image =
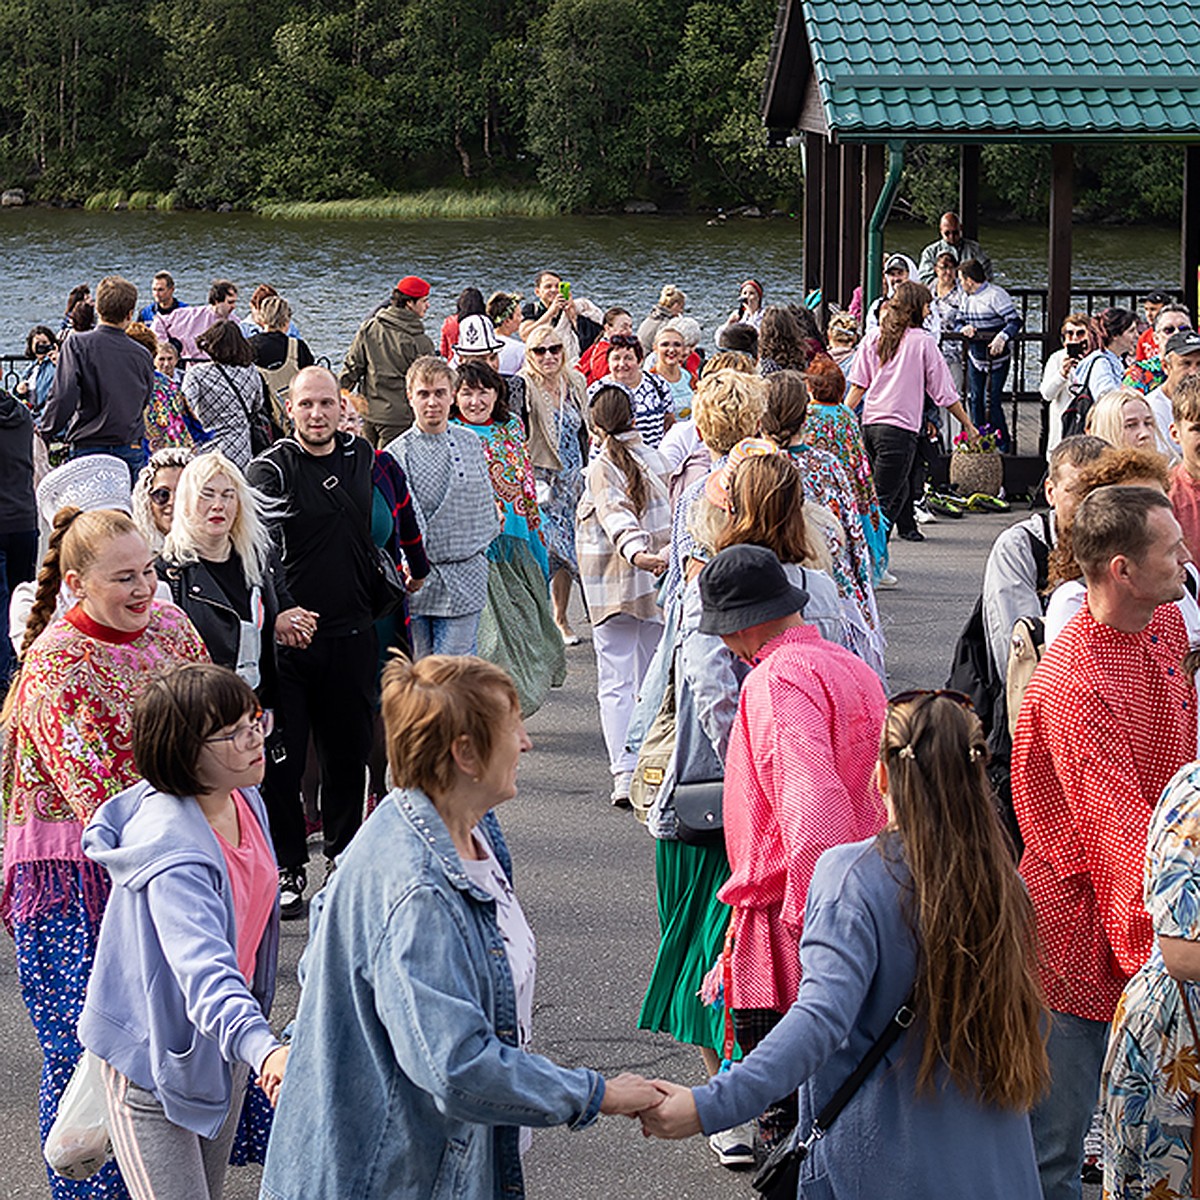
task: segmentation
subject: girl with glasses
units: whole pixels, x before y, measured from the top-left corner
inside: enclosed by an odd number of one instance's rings
[[[101,1060],[113,1152],[134,1200],[183,1195],[211,1200],[220,1198],[249,1076],[253,1074],[274,1103],[289,1054],[267,1022],[275,985],[279,929],[276,870],[266,811],[256,789],[263,779],[268,722],[248,684],[224,668],[200,663],[151,680],[133,706],[132,755],[143,780],[111,799],[99,810],[82,834],[84,854],[109,872],[114,886],[96,947],[96,961],[79,1025],[80,1041]]]

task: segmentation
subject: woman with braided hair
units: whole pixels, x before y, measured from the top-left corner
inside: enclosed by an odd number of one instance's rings
[[[117,511],[64,508],[56,514],[20,656],[22,661],[0,715],[6,737],[0,774],[5,825],[0,915],[16,943],[18,979],[44,1055],[39,1101],[39,1133],[44,1141],[81,1050],[76,1033],[109,884],[105,871],[85,858],[81,845],[82,828],[103,802],[139,779],[131,751],[131,705],[151,672],[208,658],[200,638],[180,610],[154,599],[157,583],[153,554],[129,516]],[[86,1181],[74,1182],[49,1174],[54,1200],[127,1196],[115,1164],[109,1163]],[[52,619],[63,581],[78,600],[60,619]]]
[[[645,445],[634,426],[633,403],[626,387],[606,384],[594,393],[591,406],[591,423],[601,441],[599,451],[586,469],[584,492],[577,510],[576,539],[579,569],[592,628],[598,675],[598,703],[613,778],[612,803],[619,807],[629,807],[629,790],[636,757],[626,749],[626,737],[637,694],[662,632],[662,616],[657,604],[657,579],[666,570],[671,518],[666,482],[666,466],[659,454]]]

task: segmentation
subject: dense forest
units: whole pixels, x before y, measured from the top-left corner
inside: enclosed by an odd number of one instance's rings
[[[345,0],[39,0],[0,0],[0,187],[23,187],[34,200],[75,201],[119,195],[134,206],[195,207],[379,196],[431,188],[535,190],[562,211],[604,210],[638,198],[676,209],[750,205],[796,211],[802,195],[802,165],[795,149],[768,149],[758,113],[775,9],[770,0]],[[1108,147],[1080,153],[1079,202],[1085,218],[1175,219],[1181,202],[1178,149]],[[1043,216],[1050,157],[1040,150],[992,147],[985,150],[986,205],[997,216]],[[952,202],[956,181],[953,150],[918,146],[911,153],[902,201],[915,214],[927,219]]]

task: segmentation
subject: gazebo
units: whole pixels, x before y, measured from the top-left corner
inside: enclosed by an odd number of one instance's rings
[[[906,144],[948,143],[960,145],[959,210],[967,237],[977,236],[981,147],[985,142],[1050,143],[1052,150],[1049,222],[1048,291],[1043,329],[1055,330],[1070,308],[1074,145],[1083,143],[1150,142],[1185,143],[1180,286],[1190,306],[1196,304],[1200,243],[1200,14],[1156,0],[1121,8],[1092,1],[1052,5],[1044,0],[968,5],[942,0],[918,0],[888,5],[869,0],[849,4],[823,0],[781,0],[762,111],[774,145],[799,132],[803,139],[806,170],[803,261],[804,291],[819,287],[824,297],[846,300],[860,282],[868,302],[881,288],[883,230],[899,185]]]

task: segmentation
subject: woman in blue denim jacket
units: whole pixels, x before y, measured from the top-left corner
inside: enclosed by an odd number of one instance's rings
[[[341,857],[304,960],[304,979],[291,1053],[268,1152],[261,1193],[264,1200],[498,1200],[524,1196],[520,1152],[525,1126],[589,1126],[600,1113],[634,1113],[658,1103],[662,1095],[638,1076],[619,1076],[606,1082],[590,1069],[564,1069],[528,1050],[536,952],[534,940],[511,886],[506,853],[489,810],[515,795],[518,759],[529,746],[514,685],[502,670],[477,658],[432,655],[413,663],[395,659],[383,674],[382,702],[390,769],[397,784]]]

